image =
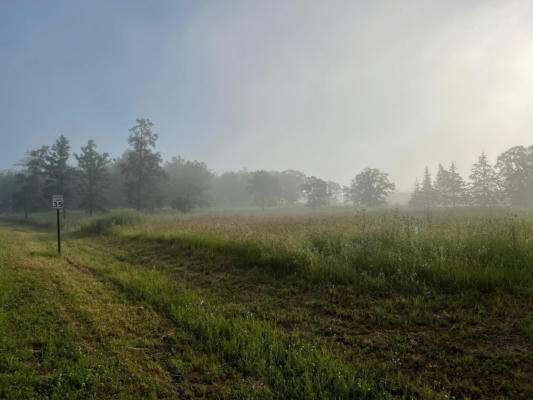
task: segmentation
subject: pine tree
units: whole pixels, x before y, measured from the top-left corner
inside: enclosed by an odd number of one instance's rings
[[[487,155],[483,153],[478,157],[478,162],[473,165],[470,176],[469,175],[471,181],[469,191],[470,198],[473,205],[481,206],[485,207],[494,206],[499,203],[500,191],[500,183],[498,175],[494,167],[488,163]]]
[[[110,161],[108,153],[99,154],[96,150],[96,146],[93,140],[89,140],[86,146],[81,146],[81,155],[75,154],[74,155],[78,162],[78,166],[81,172],[81,185],[80,190],[81,200],[81,204],[91,216],[95,210],[105,210],[106,199],[104,194],[109,184],[109,175],[107,167]]]
[[[429,208],[434,206],[436,204],[436,200],[435,191],[432,183],[431,176],[427,167],[426,166],[425,170],[420,193],[421,195],[421,202],[425,208]]]
[[[418,209],[424,208],[425,204],[424,203],[424,199],[423,199],[420,185],[417,178],[416,178],[415,182],[414,189],[409,200],[409,205],[411,208]]]
[[[66,217],[66,209],[68,204],[71,203],[72,185],[72,181],[74,174],[74,169],[67,164],[70,156],[70,147],[68,139],[63,135],[61,135],[52,146],[50,150],[46,155],[46,184],[45,191],[46,197],[50,197],[55,194],[63,194],[65,197],[63,212],[63,216]]]
[[[456,165],[452,162],[448,171],[448,178],[447,185],[445,193],[445,203],[454,207],[461,205],[465,205],[467,202],[467,192],[466,185],[463,179],[457,171]]]
[[[46,165],[46,157],[48,153],[48,146],[43,146],[41,148],[28,152],[26,159],[20,165],[24,167],[24,171],[16,175],[16,179],[18,190],[13,194],[14,200],[15,208],[23,211],[27,219],[29,212],[39,211],[45,208],[46,202],[43,192],[45,179]]]
[[[447,193],[449,189],[450,177],[450,173],[440,164],[439,164],[433,188],[434,188],[435,205],[448,206],[449,204]]]
[[[137,124],[128,130],[131,132],[128,141],[132,148],[125,156],[125,161],[121,166],[121,171],[125,178],[125,185],[126,195],[129,203],[139,210],[145,208],[152,208],[161,203],[162,199],[158,185],[159,182],[166,176],[161,166],[162,159],[160,153],[151,150],[155,148],[158,135],[152,132],[153,123],[148,119],[136,119]]]

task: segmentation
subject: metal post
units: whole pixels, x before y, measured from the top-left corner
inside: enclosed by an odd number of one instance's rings
[[[55,211],[57,211],[57,231],[58,249],[58,254],[61,254],[61,247],[60,228],[60,212],[59,208]]]

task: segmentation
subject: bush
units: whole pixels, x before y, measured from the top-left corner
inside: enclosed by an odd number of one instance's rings
[[[92,220],[80,228],[80,231],[89,234],[102,234],[111,231],[114,227],[121,226],[130,226],[141,223],[143,221],[143,217],[141,213],[131,210],[123,210],[121,211],[116,211],[101,217]]]
[[[171,205],[172,209],[185,213],[187,213],[191,211],[194,207],[194,203],[190,197],[188,196],[178,196],[172,201]]]

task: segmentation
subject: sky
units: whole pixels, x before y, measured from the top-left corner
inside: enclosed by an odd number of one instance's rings
[[[374,167],[388,173],[400,191],[410,190],[427,165],[434,172],[439,164],[449,165],[453,160],[465,176],[482,151],[492,160],[512,145],[533,145],[533,1],[321,1],[317,0],[223,1],[76,1],[0,0],[0,170],[13,167],[28,150],[52,143],[61,134],[67,135],[75,152],[90,139],[95,139],[99,149],[117,158],[127,148],[128,129],[141,117],[151,119],[159,136],[158,149],[166,160],[173,156],[204,161],[216,173],[244,168],[274,170],[293,169],[346,184],[365,167]]]

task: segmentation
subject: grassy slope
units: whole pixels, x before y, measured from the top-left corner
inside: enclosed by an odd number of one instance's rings
[[[277,268],[267,269],[264,258],[254,269],[235,258],[240,254],[248,264],[257,252],[228,251],[225,246],[210,248],[209,240],[199,246],[193,240],[183,241],[147,235],[92,237],[73,235],[67,238],[65,258],[52,257],[53,236],[20,231],[8,240],[13,228],[2,229],[2,269],[6,271],[1,308],[0,329],[23,331],[29,327],[17,328],[17,324],[35,320],[44,308],[52,313],[34,330],[46,347],[56,350],[32,377],[34,352],[30,338],[1,345],[8,350],[0,365],[0,396],[15,397],[4,389],[19,387],[17,379],[22,379],[28,389],[61,397],[61,389],[73,395],[95,393],[95,397],[109,396],[210,397],[217,395],[228,397],[373,397],[407,396],[424,397],[499,397],[530,398],[533,394],[532,379],[533,306],[528,292],[509,290],[505,279],[481,293],[476,283],[461,291],[438,284],[434,291],[405,290],[405,284],[389,287],[333,282],[314,283],[297,274],[286,274],[280,279]],[[37,297],[23,297],[20,308],[9,311],[9,299],[24,291],[15,289],[20,284]],[[77,345],[79,356],[71,359],[60,352]],[[67,385],[53,382],[69,373],[77,378]]]

